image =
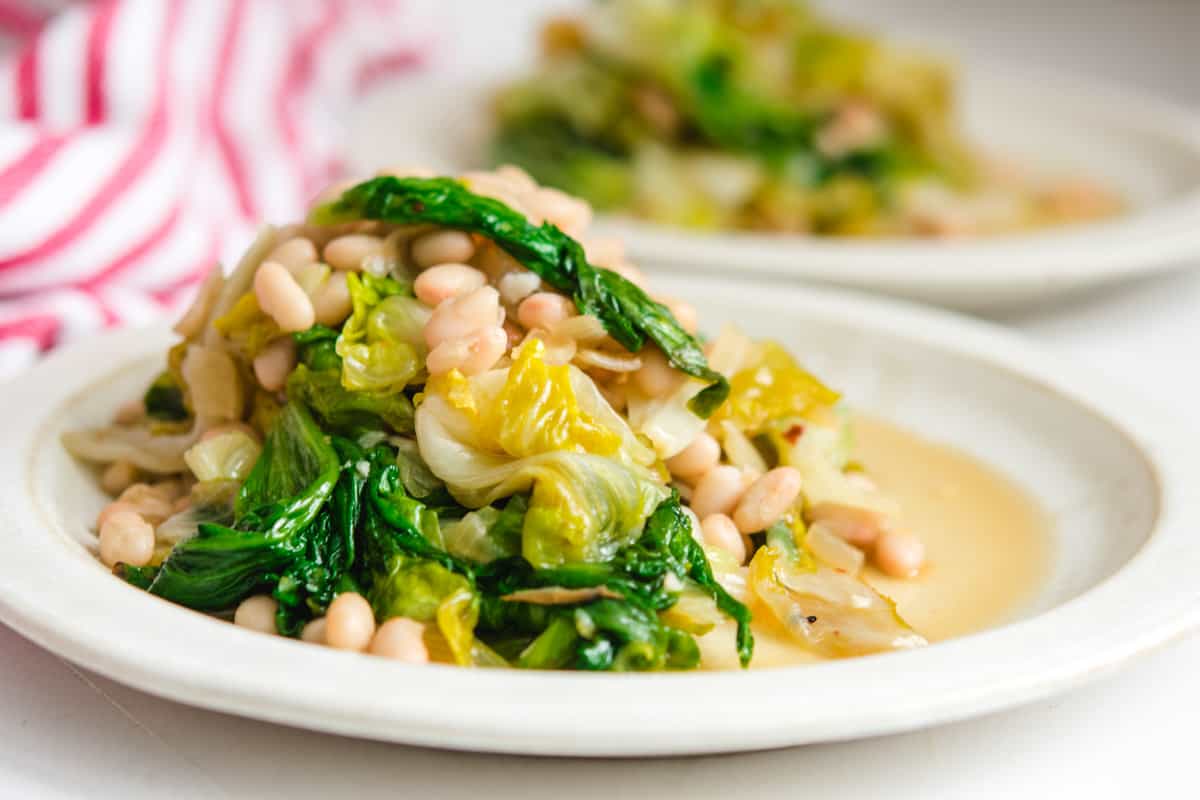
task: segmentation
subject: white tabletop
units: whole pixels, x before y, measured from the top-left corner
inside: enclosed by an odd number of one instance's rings
[[[1189,637],[1073,693],[988,717],[887,738],[737,756],[631,761],[544,760],[438,752],[327,736],[189,708],[147,695],[67,664],[0,625],[0,797],[314,797],[505,798],[741,797],[976,798],[1025,797],[1196,797],[1193,723],[1200,710],[1200,635]],[[1107,290],[1057,307],[1012,314],[1005,320],[1062,354],[1138,386],[1192,420],[1200,386],[1196,346],[1200,339],[1200,273]],[[1191,88],[1147,52],[1139,77],[1150,84],[1165,74],[1164,88],[1185,100]],[[1187,3],[1155,3],[1164,31],[1175,13],[1184,26],[1197,19]],[[1128,19],[1135,3],[1106,4]],[[1097,5],[1063,3],[1081,12]],[[1034,2],[1015,3],[1032,14]],[[1139,63],[1123,50],[1122,62]]]

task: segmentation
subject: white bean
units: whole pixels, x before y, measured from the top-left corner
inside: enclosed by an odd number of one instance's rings
[[[506,205],[513,210],[525,216],[533,224],[540,224],[543,220],[543,215],[529,200],[533,197],[533,193],[524,190],[519,184],[504,176],[489,172],[468,172],[459,177],[473,193],[494,199]]]
[[[492,368],[507,351],[508,339],[507,333],[500,326],[491,326],[480,331],[474,336],[470,343],[467,356],[459,368],[467,376],[480,374]]]
[[[918,574],[925,561],[925,546],[921,540],[910,534],[897,531],[885,531],[879,538],[875,546],[874,561],[885,574],[895,577],[912,577]]]
[[[534,213],[553,223],[568,234],[578,234],[583,232],[591,222],[592,210],[588,204],[559,190],[546,187],[532,194],[527,202]]]
[[[352,312],[352,302],[345,274],[341,272],[334,272],[316,289],[312,296],[312,302],[316,322],[330,327],[339,327]]]
[[[142,516],[153,525],[157,525],[170,516],[174,498],[161,489],[144,483],[135,483],[124,490],[117,498],[119,502],[128,504]]]
[[[427,305],[435,307],[445,300],[477,289],[487,284],[487,278],[479,269],[460,263],[444,263],[429,268],[418,276],[412,287],[417,298]]]
[[[385,177],[389,176],[399,178],[430,178],[435,177],[437,173],[433,170],[422,165],[400,164],[382,168],[375,173],[376,177]]]
[[[764,530],[779,520],[788,509],[795,503],[801,489],[801,474],[794,468],[785,466],[772,469],[755,481],[746,491],[734,511],[733,520],[741,532],[748,534]]]
[[[134,566],[145,566],[153,556],[155,541],[154,528],[136,511],[121,509],[109,515],[101,527],[99,533],[99,549],[101,560],[110,567],[122,562]]]
[[[863,549],[871,548],[886,525],[882,515],[872,510],[858,507],[826,502],[817,504],[809,510],[808,515],[812,523],[822,523],[833,532],[851,544]]]
[[[306,293],[283,265],[272,261],[265,261],[259,268],[254,277],[254,290],[259,306],[263,312],[272,317],[283,332],[288,333],[306,330],[312,326],[315,320],[315,315],[312,303]]]
[[[429,653],[423,639],[425,626],[409,618],[403,617],[394,617],[386,621],[381,625],[370,643],[369,650],[371,654],[403,662],[417,664],[429,662]]]
[[[704,542],[710,546],[725,549],[734,557],[738,564],[742,564],[746,557],[746,546],[737,526],[729,516],[717,513],[709,515],[703,518],[701,524],[701,530]]]
[[[105,492],[114,496],[122,492],[137,481],[138,475],[138,469],[133,463],[125,460],[118,460],[109,465],[103,472],[100,479],[100,485]]]
[[[380,256],[383,252],[383,238],[362,234],[349,234],[335,238],[326,245],[323,252],[324,261],[336,270],[347,271],[360,271],[368,258]]]
[[[623,240],[615,237],[588,237],[581,242],[584,248],[587,260],[594,265],[611,269],[615,265],[623,263],[625,259],[625,245]]]
[[[248,629],[267,634],[277,634],[276,613],[278,609],[278,602],[269,595],[256,595],[247,598],[240,603],[235,611],[234,624]]]
[[[537,291],[542,283],[540,277],[534,273],[523,269],[505,273],[497,283],[502,300],[509,305],[516,305]]]
[[[515,190],[522,192],[531,192],[539,188],[535,180],[523,169],[515,165],[509,164],[499,166],[495,171],[495,175],[507,181]]]
[[[444,263],[465,263],[475,254],[475,245],[469,234],[454,230],[441,230],[422,235],[413,241],[411,247],[411,256],[418,267],[423,269]]]
[[[286,336],[272,340],[253,360],[253,371],[260,385],[269,392],[276,392],[282,389],[296,364],[296,346],[292,337]]]
[[[431,375],[445,374],[456,368],[467,375],[481,374],[491,368],[507,351],[509,339],[508,333],[502,328],[497,326],[490,326],[467,337],[443,341],[431,350],[426,360],[426,368]]]
[[[367,648],[375,631],[374,615],[369,603],[362,595],[352,592],[338,594],[327,610],[325,635],[327,644],[338,649],[361,651]]]
[[[688,480],[693,480],[708,472],[719,463],[721,452],[720,446],[716,439],[706,432],[700,432],[688,446],[665,462],[672,475]]]
[[[443,342],[455,339],[465,339],[485,327],[502,325],[504,313],[499,304],[499,295],[496,289],[490,286],[483,286],[473,291],[445,301],[435,309],[423,331],[424,338],[431,350]]]
[[[740,469],[727,465],[720,465],[710,470],[699,479],[694,488],[691,503],[691,507],[702,520],[711,514],[728,514],[732,512],[743,494],[743,475]]]
[[[317,288],[325,282],[331,273],[331,269],[323,263],[312,261],[300,265],[296,267],[287,267],[289,272],[303,291],[311,297]]]
[[[576,313],[574,302],[564,295],[553,292],[537,292],[530,295],[521,302],[517,310],[517,317],[520,324],[529,330],[540,328],[546,330],[572,316]]]
[[[317,644],[326,644],[326,620],[323,616],[312,620],[305,624],[301,631],[300,639],[305,642]]]
[[[129,512],[138,513],[137,507],[131,503],[119,500],[117,500],[106,505],[100,512],[97,517],[95,529],[98,533],[109,518],[119,512],[125,511]]]
[[[433,376],[446,374],[460,367],[470,354],[470,341],[464,338],[446,340],[431,349],[426,359],[426,370]]]
[[[674,390],[683,380],[683,375],[672,367],[666,357],[657,346],[647,346],[640,353],[642,367],[632,374],[635,384],[643,393],[652,398],[662,397]]]
[[[310,239],[299,236],[289,239],[274,248],[267,257],[267,260],[274,261],[281,264],[292,272],[308,264],[318,261],[318,252],[316,247]]]

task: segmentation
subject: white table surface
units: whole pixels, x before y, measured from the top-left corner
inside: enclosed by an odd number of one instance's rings
[[[1186,638],[1076,692],[1003,713],[899,736],[746,755],[643,761],[547,760],[439,752],[322,735],[185,707],[138,692],[63,662],[0,625],[0,797],[286,797],[531,798],[717,797],[1010,798],[1015,796],[1068,798],[1197,797],[1194,723],[1200,711],[1200,634]],[[1191,420],[1200,394],[1200,316],[1200,272],[1108,290],[1055,307],[1009,315],[1006,321],[1064,355],[1144,388]],[[1164,33],[1198,20],[1197,4],[1161,2],[1138,7],[1154,7],[1161,37],[1140,28],[1144,60],[1123,51],[1119,62],[1142,66],[1134,77],[1185,100],[1196,97],[1194,86],[1160,63],[1172,57],[1169,44],[1197,40]],[[1132,14],[1133,3],[1065,4],[1080,12],[1106,8],[1115,21],[1100,30],[1115,36]],[[965,23],[952,17],[934,21],[952,34]],[[507,10],[520,19],[539,3],[527,2]],[[1079,63],[1089,65],[1100,60],[1085,46]],[[493,14],[485,14],[475,31],[500,22]],[[1070,19],[1060,10],[1051,16],[1063,28]],[[1032,13],[1038,4],[1020,1],[1016,7]]]

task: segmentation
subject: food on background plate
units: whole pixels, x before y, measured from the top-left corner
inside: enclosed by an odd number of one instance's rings
[[[743,229],[845,236],[956,236],[993,234],[1108,217],[1119,211],[1122,203],[1111,191],[1082,176],[1042,175],[975,151],[965,139],[955,118],[954,70],[926,54],[889,44],[833,23],[797,0],[610,0],[594,3],[586,17],[551,20],[542,32],[543,63],[533,75],[504,88],[495,100],[497,128],[492,145],[495,160],[521,165],[540,181],[590,200],[598,209],[624,212],[658,222],[708,229]]]
[[[864,577],[864,568],[904,581],[922,572],[923,541],[898,525],[898,509],[855,458],[851,418],[836,392],[805,370],[778,341],[752,340],[731,325],[704,339],[692,305],[654,294],[616,241],[588,237],[589,206],[508,167],[454,178],[407,169],[328,191],[304,223],[263,232],[229,276],[214,268],[176,329],[181,337],[142,399],[121,408],[111,426],[64,435],[70,453],[101,468],[101,486],[115,498],[97,518],[98,555],[121,579],[169,601],[232,619],[237,626],[409,662],[598,670],[654,670],[751,663],[757,635],[816,657],[839,658],[920,646],[926,641]]]

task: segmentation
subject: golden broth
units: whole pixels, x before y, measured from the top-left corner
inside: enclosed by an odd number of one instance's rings
[[[868,566],[864,577],[878,590],[896,601],[900,615],[931,643],[1002,623],[1029,601],[1048,568],[1051,541],[1049,518],[1030,496],[993,469],[954,448],[930,442],[887,423],[860,416],[856,421],[856,456],[882,491],[901,504],[901,525],[921,537],[927,548],[927,565],[916,579],[891,579]],[[752,667],[780,666],[822,660],[782,635],[755,625],[756,645]],[[732,626],[725,623],[699,639],[705,668],[736,668]]]

